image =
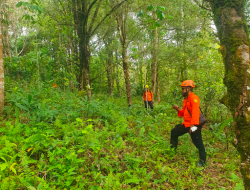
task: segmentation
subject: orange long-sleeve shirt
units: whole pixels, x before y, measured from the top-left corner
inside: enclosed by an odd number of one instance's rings
[[[146,98],[146,91],[143,95],[144,102],[145,101],[147,101],[148,98],[148,101],[152,101],[153,97],[153,95],[152,91],[147,90],[147,99]]]
[[[180,117],[184,117],[184,122],[181,124],[184,124],[186,128],[191,126],[192,125],[199,125],[199,121],[200,113],[199,104],[200,100],[199,100],[198,96],[193,93],[191,93],[188,97],[183,100],[183,109],[178,111],[178,116]],[[192,118],[190,115],[187,109],[188,108],[192,116]]]

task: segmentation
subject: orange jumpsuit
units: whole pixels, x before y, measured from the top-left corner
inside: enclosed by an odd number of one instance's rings
[[[198,126],[199,124],[200,111],[199,107],[199,103],[200,101],[197,95],[196,95],[192,92],[188,97],[184,99],[183,104],[183,109],[178,111],[178,116],[180,117],[184,117],[184,122],[181,124],[184,124],[186,128],[191,126],[192,125]],[[190,111],[191,115],[191,117],[189,113]],[[188,111],[189,110],[189,112]]]
[[[152,101],[153,97],[153,95],[152,91],[147,90],[147,100],[146,97],[146,91],[143,95],[144,101],[148,101],[146,100],[151,101]]]
[[[180,117],[184,117],[184,122],[181,124],[176,125],[171,131],[171,136],[170,143],[172,148],[176,149],[178,144],[178,137],[183,135],[187,133],[189,133],[190,128],[188,128],[192,125],[194,125],[198,127],[198,129],[190,134],[192,141],[196,147],[199,151],[199,153],[200,159],[199,164],[203,166],[206,162],[206,153],[204,145],[202,140],[201,129],[202,126],[199,126],[199,118],[200,114],[199,103],[199,98],[193,93],[194,92],[190,93],[188,97],[184,99],[183,104],[183,109],[178,111],[178,116]]]

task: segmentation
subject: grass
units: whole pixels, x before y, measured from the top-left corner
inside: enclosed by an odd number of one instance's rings
[[[0,143],[0,189],[4,190],[15,189],[73,189],[77,190],[88,189],[94,190],[105,189],[208,189],[243,189],[243,185],[239,170],[239,156],[234,148],[230,143],[228,151],[225,143],[233,137],[230,133],[228,140],[217,124],[210,123],[204,126],[202,133],[208,157],[208,165],[203,168],[198,168],[194,165],[198,158],[198,153],[188,134],[181,136],[176,154],[171,150],[169,143],[171,129],[177,124],[181,122],[170,105],[164,104],[155,105],[154,111],[147,116],[145,109],[140,104],[140,98],[128,109],[125,98],[112,98],[97,96],[88,101],[85,97],[81,98],[70,92],[63,93],[52,88],[46,88],[39,92],[34,89],[29,91],[21,89],[13,89],[7,93],[6,115],[2,119],[0,131],[1,136]]]

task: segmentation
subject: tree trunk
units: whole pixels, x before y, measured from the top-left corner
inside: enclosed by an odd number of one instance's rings
[[[116,81],[117,91],[117,95],[119,98],[121,93],[120,92],[120,88],[119,73],[119,69],[117,65],[116,67]],[[116,60],[118,63],[118,52],[117,51],[115,52]]]
[[[101,6],[101,4],[103,0],[95,0],[91,1],[81,0],[72,0],[72,7],[74,18],[75,25],[77,32],[79,40],[79,53],[80,63],[79,67],[80,69],[79,84],[79,88],[80,90],[85,89],[87,92],[87,96],[90,98],[92,94],[91,86],[90,73],[90,48],[89,46],[91,38],[95,33],[97,29],[101,26],[105,19],[109,18],[110,15],[123,4],[126,0],[125,0],[120,3],[115,5],[110,12],[108,12],[105,16],[104,15],[99,23],[97,23],[96,20],[99,16],[98,13]],[[95,8],[95,9],[91,15],[91,10]]]
[[[128,12],[128,8],[126,5],[122,10],[121,12],[117,13],[116,17],[118,30],[120,35],[120,41],[122,45],[122,49],[123,67],[124,75],[126,87],[127,95],[128,106],[131,106],[132,104],[132,97],[130,81],[129,66],[127,58],[127,38],[126,21]]]
[[[90,39],[88,30],[87,26],[88,22],[87,23],[88,18],[89,14],[88,16],[87,2],[83,0],[78,1],[74,0],[72,0],[72,2],[74,18],[75,25],[78,37],[79,37],[79,58],[80,62],[79,67],[79,75],[78,80],[79,86],[79,90],[85,89],[87,93],[87,95],[90,99],[92,92],[91,93],[90,75],[90,66],[89,68],[90,62],[90,58],[89,41]]]
[[[37,83],[38,89],[40,92],[40,70],[39,65],[38,50],[38,46],[37,33],[36,36],[36,56],[37,70]]]
[[[82,75],[83,73],[83,89],[85,89],[87,93],[88,98],[90,98],[92,95],[92,93],[90,81],[90,53],[89,44],[88,42],[84,42],[86,43],[79,45],[82,46],[83,46],[83,52],[80,51],[80,63],[82,66],[83,70]],[[81,48],[80,49],[81,51]]]
[[[154,95],[155,93],[156,82],[157,70],[157,54],[158,38],[158,34],[157,27],[155,27],[154,32],[154,39],[153,43],[154,47],[153,52],[153,57],[152,72],[152,89]],[[156,15],[154,10],[153,15],[153,17],[156,21]]]
[[[143,89],[144,84],[143,83],[143,69],[142,71],[143,66],[143,62],[144,49],[143,47],[144,43],[141,47],[139,45],[138,48],[141,52],[143,52],[143,53],[139,53],[138,54],[138,68],[139,80],[140,94]]]
[[[157,90],[157,103],[160,103],[160,92],[159,79],[158,68],[157,70],[156,82]]]
[[[9,29],[10,13],[9,9],[5,6],[3,5],[7,5],[6,2],[6,0],[5,0],[0,3],[2,3],[2,7],[1,5],[2,11],[1,16],[2,16],[1,20],[2,22],[1,26],[2,36],[2,42],[3,54],[7,59],[7,57],[11,58],[10,44],[9,37]],[[3,22],[4,21],[6,22]]]
[[[0,24],[0,114],[4,113],[3,112],[4,106],[4,70],[3,57],[2,42],[1,26]]]
[[[107,71],[108,87],[108,92],[109,96],[113,96],[113,80],[112,78],[113,74],[112,70],[113,71],[112,67],[113,61],[113,53],[111,49],[109,47],[108,49],[108,54],[107,67]],[[110,43],[109,44],[110,46]]]
[[[123,43],[122,51],[123,63],[123,68],[125,81],[127,93],[127,98],[129,108],[132,104],[132,96],[130,82],[129,67],[128,61],[127,58],[127,52],[126,41],[124,45]]]
[[[225,74],[224,83],[227,88],[227,95],[221,100],[229,107],[234,118],[236,138],[233,140],[241,158],[241,164],[240,168],[246,190],[250,190],[250,134],[249,130],[250,122],[250,73],[249,50],[249,39],[247,29],[246,20],[244,14],[244,0],[220,1],[212,1],[211,5],[214,16],[214,21],[217,28],[220,41],[220,49],[225,67]]]

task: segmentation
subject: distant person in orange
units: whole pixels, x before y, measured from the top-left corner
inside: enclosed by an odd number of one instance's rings
[[[178,116],[180,117],[184,117],[184,122],[181,124],[176,125],[171,131],[171,138],[170,143],[172,148],[176,149],[178,144],[178,137],[188,133],[190,134],[192,141],[196,147],[199,151],[199,158],[200,156],[199,162],[196,163],[197,166],[204,166],[206,163],[206,154],[202,139],[201,130],[202,126],[200,125],[199,124],[200,110],[199,103],[200,101],[198,96],[193,93],[193,89],[195,86],[194,82],[191,80],[185,80],[181,85],[182,91],[182,95],[184,98],[183,103],[183,107],[181,110],[177,105],[173,105],[173,109],[174,109],[178,112]]]
[[[58,84],[54,83],[51,85],[55,88],[58,86],[56,85]]]
[[[149,87],[148,85],[144,86],[146,87],[146,90],[143,95],[142,102],[142,106],[143,104],[143,100],[144,102],[146,110],[150,105],[151,110],[153,110],[153,103],[154,103],[153,99],[153,95],[152,91],[149,91]]]

